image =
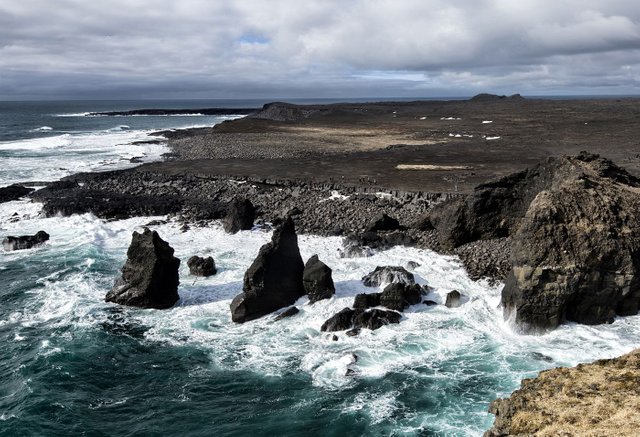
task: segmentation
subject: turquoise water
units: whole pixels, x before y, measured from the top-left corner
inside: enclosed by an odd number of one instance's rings
[[[304,259],[316,253],[334,270],[336,297],[310,305],[304,297],[298,303],[300,314],[276,323],[271,316],[239,326],[230,322],[229,302],[242,288],[242,275],[271,233],[260,229],[227,236],[218,224],[181,233],[178,222],[155,227],[182,258],[180,300],[174,308],[162,311],[118,307],[103,301],[125,259],[132,232],[155,218],[146,217],[105,223],[90,215],[47,218],[39,216],[40,206],[25,200],[0,204],[0,237],[46,230],[51,234],[50,244],[34,250],[0,254],[0,424],[0,436],[55,435],[167,435],[266,436],[291,435],[478,436],[492,424],[493,417],[486,412],[490,401],[517,388],[522,378],[532,376],[542,369],[619,355],[640,345],[640,317],[618,318],[613,324],[595,327],[568,325],[544,336],[519,336],[504,322],[498,306],[500,287],[470,280],[456,259],[413,248],[396,248],[367,258],[345,259],[338,256],[341,240],[301,235],[300,248]],[[339,334],[338,342],[319,330],[324,320],[352,302],[355,294],[369,290],[358,279],[379,265],[405,265],[409,260],[421,263],[415,272],[419,282],[435,289],[427,298],[442,302],[447,292],[456,288],[469,298],[460,308],[416,306],[406,312],[401,323],[352,338]],[[185,260],[193,254],[214,256],[220,274],[206,279],[190,277]],[[95,137],[94,147],[109,151],[110,147]],[[66,147],[59,147],[55,159],[65,159]],[[129,134],[144,136],[145,129],[130,129]]]

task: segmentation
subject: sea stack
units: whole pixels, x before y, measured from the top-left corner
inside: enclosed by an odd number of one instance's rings
[[[161,239],[157,232],[145,228],[143,233],[133,232],[132,241],[127,252],[127,260],[122,269],[122,276],[116,282],[112,290],[105,297],[106,301],[134,307],[164,309],[172,307],[179,299],[177,288],[179,284],[179,270],[180,260],[173,256],[174,250],[167,242]]]
[[[305,294],[303,282],[304,264],[300,254],[294,222],[289,216],[274,232],[270,242],[262,246],[257,257],[245,273],[243,291],[233,299],[230,307],[233,322],[242,323],[256,319],[284,307],[292,305],[296,300]]]
[[[305,265],[303,273],[303,283],[305,291],[308,296],[311,303],[313,303],[323,299],[327,299],[335,294],[335,287],[332,278],[332,269],[327,266],[326,264],[319,260],[318,256],[314,255],[309,259]]]

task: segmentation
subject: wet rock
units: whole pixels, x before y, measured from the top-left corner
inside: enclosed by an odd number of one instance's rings
[[[374,271],[364,276],[362,280],[365,286],[376,287],[383,284],[398,283],[402,283],[411,285],[415,283],[414,275],[402,267],[400,266],[378,266]]]
[[[25,196],[34,191],[34,189],[25,187],[17,184],[12,185],[0,188],[0,203],[2,203],[17,200]]]
[[[456,290],[454,290],[448,293],[447,292],[445,304],[448,308],[456,308],[460,306],[461,304],[461,297],[462,297],[461,293]]]
[[[214,275],[218,272],[217,271],[214,259],[210,256],[205,258],[197,256],[193,256],[188,259],[187,264],[192,275],[206,277]]]
[[[305,293],[303,282],[304,265],[300,255],[294,223],[290,217],[274,231],[271,242],[264,245],[260,250],[258,255],[245,274],[243,292],[234,298],[231,304],[232,321],[241,323],[255,319],[292,304]]]
[[[346,330],[351,328],[353,324],[353,318],[356,312],[356,311],[350,308],[344,308],[333,316],[326,320],[321,327],[321,331],[326,332],[341,331]]]
[[[304,268],[303,275],[303,283],[305,291],[308,296],[311,303],[313,303],[323,299],[327,299],[331,297],[335,294],[335,287],[332,278],[332,269],[322,262],[319,259],[317,255],[313,255],[307,262]]]
[[[390,324],[397,324],[400,322],[401,316],[398,312],[378,309],[372,309],[370,310],[356,313],[353,322],[355,328],[364,328],[372,330],[376,330],[383,326]]]
[[[299,313],[301,311],[296,307],[294,306],[287,309],[278,315],[274,318],[274,321],[279,321],[285,318],[287,318],[295,315]]]
[[[20,236],[16,237],[12,236],[8,236],[4,238],[2,243],[5,251],[12,251],[29,249],[35,247],[43,245],[51,237],[44,231],[38,231],[35,235],[31,236]]]
[[[355,309],[365,309],[375,307],[381,305],[380,298],[381,300],[381,293],[363,293],[355,296],[353,307]]]
[[[112,290],[105,297],[106,301],[135,307],[163,309],[172,307],[179,299],[177,288],[179,284],[179,276],[178,272],[180,260],[173,256],[174,250],[167,242],[161,239],[157,232],[145,228],[143,233],[134,232],[131,243],[127,252],[127,260],[122,269],[122,276],[116,282]]]
[[[426,300],[422,303],[428,306],[434,306],[438,305],[438,303],[432,300]]]
[[[416,284],[409,285],[401,283],[392,283],[385,287],[380,296],[380,305],[396,311],[401,311],[410,306],[420,303],[422,298],[422,290],[420,286]]]
[[[228,206],[226,215],[223,221],[224,230],[228,233],[234,234],[242,230],[248,230],[252,229],[254,223],[256,211],[252,203],[247,199],[234,199]]]
[[[400,226],[399,221],[383,213],[377,217],[370,223],[366,229],[367,232],[388,231],[392,231],[397,230]]]

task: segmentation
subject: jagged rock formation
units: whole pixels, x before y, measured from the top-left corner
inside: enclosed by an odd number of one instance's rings
[[[318,259],[318,255],[314,255],[306,262],[303,273],[303,281],[304,289],[309,298],[309,302],[313,303],[323,299],[327,299],[335,294],[335,287],[332,278],[332,269]]]
[[[414,275],[402,267],[400,266],[377,266],[374,271],[364,276],[362,279],[364,285],[370,287],[376,287],[383,284],[400,283],[411,285],[415,283]]]
[[[187,260],[187,264],[192,275],[206,277],[214,275],[218,272],[217,271],[214,259],[210,256],[206,258],[197,256],[193,256]]]
[[[105,297],[105,301],[136,307],[163,309],[172,307],[179,299],[177,288],[179,284],[179,270],[180,260],[173,256],[174,250],[166,241],[162,240],[156,231],[145,228],[142,234],[134,232],[127,253],[127,260],[122,269],[122,276],[116,282],[112,290]]]
[[[28,188],[18,184],[14,184],[9,186],[3,187],[0,188],[0,203],[16,200],[29,194],[35,189],[31,188]]]
[[[223,226],[225,231],[229,233],[234,234],[242,230],[248,230],[252,229],[254,223],[256,211],[254,205],[247,199],[234,199],[228,206],[226,215],[223,220]]]
[[[19,237],[9,236],[5,237],[2,242],[4,251],[8,251],[23,250],[43,245],[51,237],[44,231],[38,231],[35,235],[31,236],[17,236]]]
[[[536,378],[523,380],[521,387],[508,398],[495,400],[488,410],[496,416],[494,426],[485,433],[485,437],[520,436],[615,436],[637,436],[640,428],[640,348],[630,353],[614,359],[600,360],[590,364],[582,364],[572,368],[557,368],[541,372]]]
[[[566,321],[593,324],[608,322],[616,315],[637,314],[640,298],[640,181],[608,160],[584,152],[574,157],[551,157],[535,167],[480,186],[464,200],[457,200],[436,208],[429,217],[429,223],[436,228],[442,245],[451,248],[476,240],[511,237],[512,267],[502,294],[505,317],[513,321],[522,332],[550,329]]]
[[[294,224],[290,216],[274,231],[271,242],[264,245],[260,250],[258,255],[245,274],[243,292],[236,296],[231,303],[232,321],[240,323],[256,319],[284,307],[291,305],[304,294],[303,276],[304,266],[299,250]]]

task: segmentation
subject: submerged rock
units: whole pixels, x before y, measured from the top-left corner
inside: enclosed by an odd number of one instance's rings
[[[35,235],[31,236],[20,236],[16,237],[12,236],[8,236],[4,238],[2,243],[5,251],[12,251],[29,249],[35,247],[43,245],[51,237],[44,231],[38,231]]]
[[[335,287],[332,278],[332,269],[322,262],[319,259],[317,255],[313,255],[307,262],[304,268],[303,275],[303,283],[305,291],[308,296],[311,303],[313,303],[323,299],[327,299],[331,297],[335,294]]]
[[[192,275],[206,277],[214,275],[218,272],[217,271],[214,259],[210,256],[206,258],[197,256],[193,256],[187,260],[187,264]]]
[[[362,280],[365,286],[376,287],[383,284],[398,283],[408,284],[411,285],[415,283],[414,275],[402,267],[400,266],[378,266],[374,271],[364,276]]]
[[[25,196],[34,191],[34,188],[28,188],[18,184],[14,184],[9,186],[3,187],[0,188],[0,203],[2,203],[17,200]]]
[[[127,252],[127,260],[122,269],[122,276],[116,282],[112,290],[105,297],[106,301],[135,307],[163,309],[172,307],[179,299],[177,288],[179,284],[179,270],[180,260],[173,256],[174,250],[167,242],[161,239],[157,232],[145,228],[142,234],[134,231],[131,243]]]
[[[640,380],[640,349],[614,359],[600,360],[590,364],[583,364],[570,368],[557,368],[541,372],[536,378],[522,380],[521,388],[511,394],[508,398],[495,400],[488,410],[496,416],[493,427],[485,433],[485,437],[546,435],[547,436],[565,435],[578,436],[637,436],[640,426],[638,381]]]
[[[448,293],[447,292],[445,304],[448,308],[456,308],[460,306],[461,304],[461,297],[462,297],[461,293],[456,290],[454,290]]]
[[[223,220],[223,224],[224,230],[228,233],[234,234],[242,230],[251,230],[254,224],[256,210],[254,206],[248,199],[234,199],[229,205],[225,216]]]
[[[262,246],[256,259],[245,273],[243,291],[233,299],[230,307],[233,321],[240,323],[256,319],[284,307],[291,305],[304,294],[303,276],[304,266],[299,250],[294,224],[290,216],[274,231],[271,242]]]

